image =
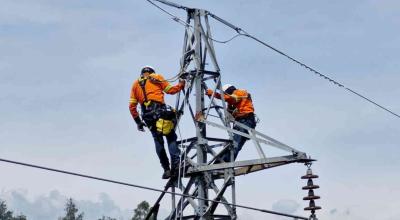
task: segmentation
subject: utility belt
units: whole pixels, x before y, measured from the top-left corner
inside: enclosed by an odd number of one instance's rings
[[[155,130],[160,133],[164,135],[168,135],[175,127],[177,121],[176,117],[177,117],[175,109],[163,103],[158,102],[150,100],[141,105],[142,109],[142,118],[145,123],[150,130]]]
[[[252,112],[241,116],[239,116],[235,117],[235,120],[238,121],[244,119],[254,119],[255,121],[255,114]]]
[[[154,113],[165,107],[166,105],[163,103],[151,100],[147,101],[146,101],[141,104],[142,113],[143,115],[151,113]]]
[[[239,115],[239,109],[237,108],[233,105],[228,105],[227,110],[235,119],[236,120],[249,119],[254,118],[255,120],[255,116],[254,112],[252,112],[245,114],[241,114],[240,116],[236,116],[238,113]]]
[[[249,113],[247,114],[239,117],[235,117],[235,122],[237,122],[245,125],[249,127],[254,129],[259,121],[258,117],[253,113]],[[244,128],[240,126],[235,123],[233,129],[240,130]]]

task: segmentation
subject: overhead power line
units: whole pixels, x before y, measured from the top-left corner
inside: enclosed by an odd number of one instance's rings
[[[332,83],[337,86],[342,88],[364,100],[389,113],[398,118],[400,118],[400,115],[364,95],[348,87],[334,79],[326,75],[293,57],[282,51],[259,39],[240,28],[215,15],[208,11],[205,12],[216,20],[236,31],[238,34],[228,40],[224,41],[220,41],[212,39],[210,39],[218,43],[227,43],[239,36],[247,37],[255,41],[272,50],[294,62],[315,74],[320,77]],[[186,10],[190,9],[190,8],[183,6],[164,0],[146,0],[154,6],[158,8],[169,15],[172,16],[175,21],[182,21],[181,19],[157,5],[152,1],[156,1],[175,8]],[[178,18],[180,20],[175,20]],[[184,23],[188,25],[185,21]]]
[[[277,49],[253,36],[245,32],[246,33],[241,36],[245,36],[250,38],[258,42],[267,47],[280,54],[310,71],[319,76],[339,87],[341,87],[345,89],[355,95],[380,108],[397,117],[400,118],[400,115],[379,104],[371,99],[359,93],[339,82],[326,75],[303,63],[285,53],[280,50]]]
[[[11,160],[0,158],[0,161],[3,162],[19,165],[23,166],[28,167],[54,172],[90,179],[121,185],[152,191],[164,193],[179,196],[211,202],[222,204],[250,210],[271,214],[288,217],[297,219],[301,219],[308,220],[308,218],[300,216],[292,215],[284,213],[277,212],[269,210],[257,208],[252,207],[243,205],[235,204],[214,200],[201,198],[194,196],[186,194],[171,192],[164,190],[159,189],[135,184],[123,182],[105,178],[88,175],[69,171],[63,170],[47,167],[37,165]]]
[[[145,0],[154,6],[155,7],[162,11],[170,16],[171,16],[172,19],[178,23],[186,27],[192,26],[191,25],[187,23],[177,16],[164,9],[156,4],[151,0]],[[185,7],[181,8],[186,10],[186,8]]]
[[[182,19],[156,4],[151,0],[145,0],[163,12],[171,17],[174,21],[183,26],[186,28],[190,27],[194,27],[193,26],[189,24]],[[215,42],[223,44],[227,43],[242,35],[243,34],[236,34],[230,38],[226,40],[219,40],[212,38],[209,36],[206,37],[208,38]],[[172,5],[170,6],[176,7],[180,9],[185,9],[185,10],[189,9],[183,6],[180,7],[173,3],[169,3],[174,5]],[[161,3],[167,4],[169,4],[165,2],[163,2]]]

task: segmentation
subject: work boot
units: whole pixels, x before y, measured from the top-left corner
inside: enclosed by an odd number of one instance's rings
[[[176,179],[178,176],[178,170],[176,169],[171,169],[171,177],[169,178]]]
[[[171,171],[171,178],[176,178],[174,179],[178,178],[179,172],[179,164],[174,164],[173,166],[172,164]],[[181,174],[182,176],[182,173]]]
[[[171,176],[171,170],[167,169],[168,170],[164,170],[164,172],[162,176],[162,179],[169,179]]]

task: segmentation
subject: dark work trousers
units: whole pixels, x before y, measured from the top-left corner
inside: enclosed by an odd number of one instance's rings
[[[154,140],[156,151],[163,169],[165,170],[169,170],[170,169],[169,164],[170,166],[169,162],[164,146],[164,142],[163,135],[159,132],[157,131],[155,127],[151,130],[151,132]],[[178,168],[179,164],[180,151],[177,144],[176,139],[177,141],[177,136],[174,130],[172,130],[170,134],[166,135],[167,142],[172,165],[171,168],[174,169]]]
[[[247,137],[244,137],[238,134],[234,134],[233,137],[234,158],[235,161],[237,157],[239,152],[242,148],[245,143],[248,139]],[[250,116],[240,118],[235,120],[249,127],[254,129],[256,126],[256,122],[255,117],[252,113]],[[245,129],[236,125],[234,125],[233,129],[248,134],[248,131]],[[226,162],[230,161],[230,153],[229,151],[223,155],[222,159]]]

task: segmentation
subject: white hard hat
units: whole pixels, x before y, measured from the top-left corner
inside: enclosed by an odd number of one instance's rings
[[[224,84],[226,85],[223,85],[222,89],[225,93],[227,89],[233,86],[234,85],[228,84]]]
[[[155,72],[155,69],[151,66],[147,65],[143,67],[141,71],[141,75],[142,74],[146,72],[153,73]]]

